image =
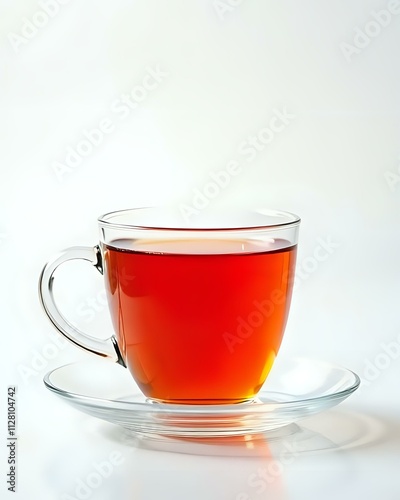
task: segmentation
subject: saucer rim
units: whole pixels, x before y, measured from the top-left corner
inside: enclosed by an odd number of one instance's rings
[[[239,414],[248,412],[250,408],[252,412],[257,412],[265,413],[267,409],[271,411],[291,408],[302,404],[309,405],[316,401],[320,404],[325,401],[331,402],[337,399],[345,399],[359,388],[361,380],[358,374],[351,370],[335,363],[303,357],[290,357],[285,361],[293,363],[301,361],[321,365],[325,365],[342,372],[353,376],[353,381],[348,386],[341,390],[323,395],[287,401],[259,401],[260,397],[268,395],[278,394],[277,390],[261,389],[254,400],[233,404],[208,405],[161,403],[155,404],[145,399],[141,401],[123,401],[116,399],[105,399],[76,393],[62,389],[51,382],[51,376],[58,371],[77,364],[84,365],[91,361],[76,361],[62,365],[51,370],[44,375],[43,380],[45,387],[56,395],[72,402],[77,400],[83,403],[95,403],[97,407],[110,408],[115,409],[119,407],[126,410],[148,409],[153,413],[173,413],[177,415],[199,414],[204,415],[208,413],[221,415],[234,413]],[[139,396],[146,398],[141,392],[135,390],[130,396]],[[117,366],[113,362],[111,366]]]

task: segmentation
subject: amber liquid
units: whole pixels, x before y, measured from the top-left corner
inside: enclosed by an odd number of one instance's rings
[[[286,323],[290,304],[296,254],[296,247],[283,240],[272,240],[268,243],[258,244],[234,241],[195,242],[187,241],[154,243],[119,240],[104,246],[106,284],[112,318],[119,345],[126,363],[134,378],[145,395],[161,401],[195,404],[218,404],[244,401],[253,398],[266,379],[280,346]]]

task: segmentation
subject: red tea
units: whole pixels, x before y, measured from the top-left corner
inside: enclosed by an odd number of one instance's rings
[[[148,397],[168,402],[198,404],[241,402],[250,399],[256,394],[266,378],[281,344],[290,304],[297,247],[284,240],[275,239],[263,242],[211,240],[195,241],[170,241],[118,240],[109,245],[104,245],[104,253],[106,284],[112,319],[123,358],[143,393]]]

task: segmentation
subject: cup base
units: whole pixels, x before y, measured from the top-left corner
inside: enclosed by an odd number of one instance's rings
[[[252,404],[258,401],[256,397],[250,397],[252,398],[232,399],[188,399],[166,400],[154,398],[146,398],[146,402],[152,404],[167,405],[165,404],[171,405],[202,406],[212,406],[231,405]]]

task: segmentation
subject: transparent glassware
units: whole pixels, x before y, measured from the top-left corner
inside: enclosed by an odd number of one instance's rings
[[[199,253],[214,254],[252,254],[255,248],[262,249],[268,248],[282,250],[297,246],[300,218],[292,213],[266,209],[201,212],[187,220],[177,210],[154,208],[139,208],[117,211],[103,215],[98,220],[100,238],[98,244],[93,247],[71,247],[58,254],[45,265],[40,276],[39,285],[39,296],[45,312],[57,330],[75,345],[104,358],[108,358],[125,367],[128,365],[125,340],[121,334],[113,334],[105,340],[96,338],[87,334],[69,321],[61,312],[56,303],[53,292],[55,273],[58,267],[67,261],[79,259],[87,261],[99,272],[105,275],[106,282],[110,281],[109,271],[105,262],[105,254],[109,246],[121,251],[127,251],[126,241],[145,248],[150,248],[153,254],[165,252],[166,243],[174,245],[175,254],[186,254],[188,245],[201,245]],[[116,317],[119,313],[114,313],[113,322],[115,326],[120,319]],[[138,377],[132,371],[136,382]],[[290,305],[289,297],[286,314]],[[142,389],[147,396],[146,389]]]

